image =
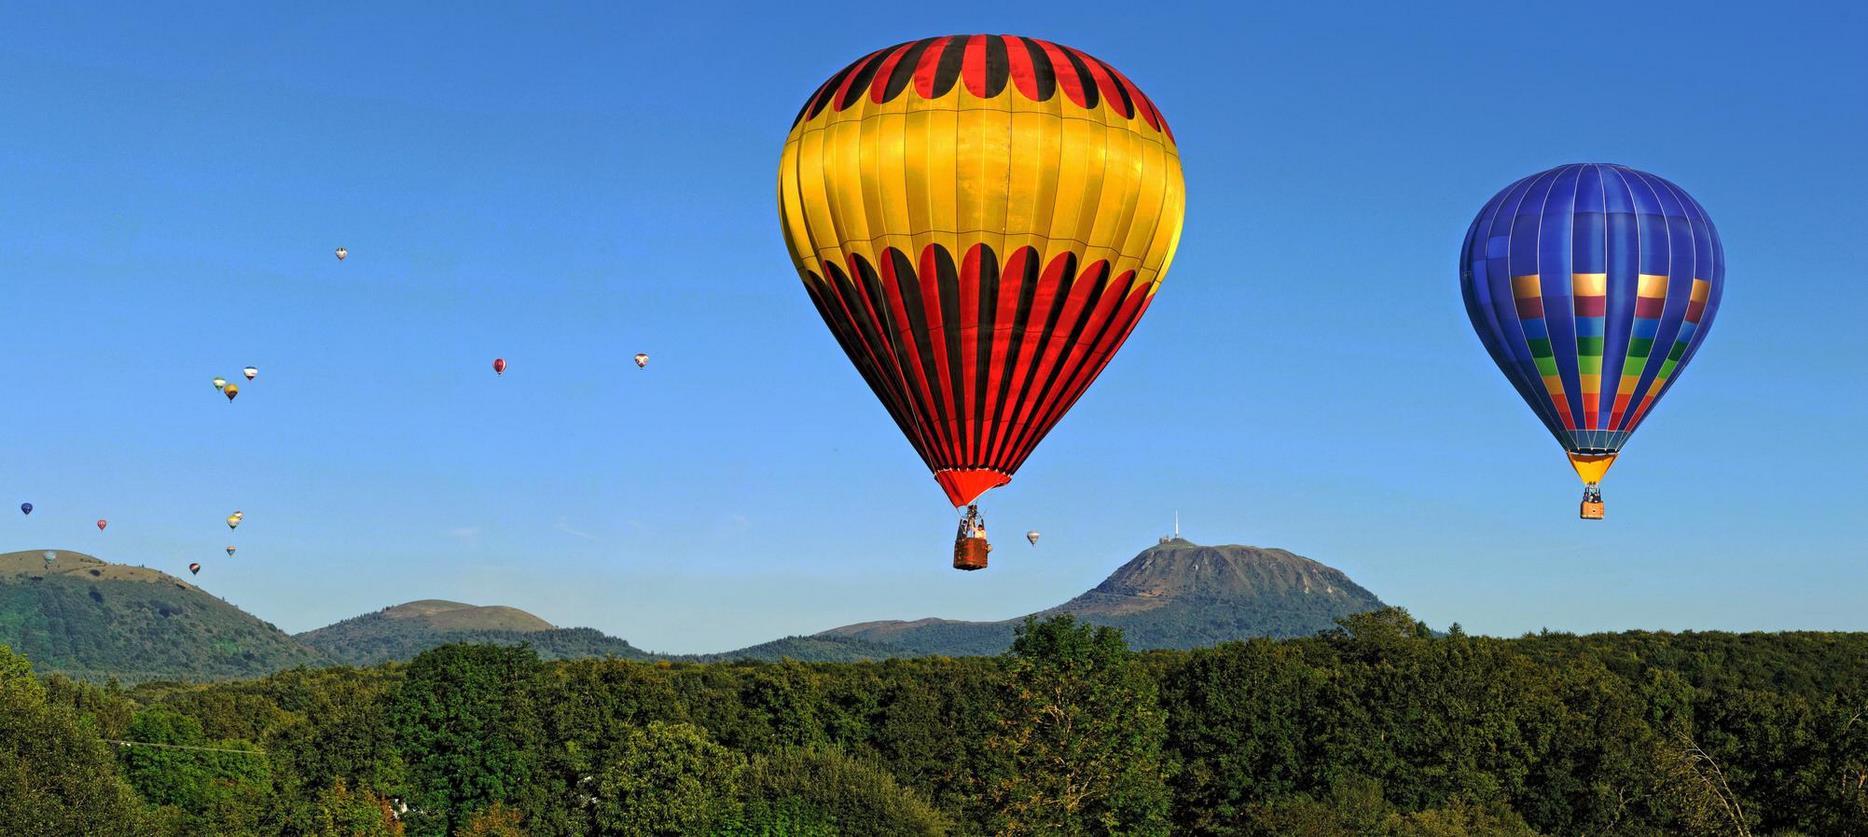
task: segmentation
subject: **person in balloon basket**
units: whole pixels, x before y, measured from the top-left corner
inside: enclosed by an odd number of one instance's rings
[[[955,541],[953,566],[957,569],[966,570],[984,569],[987,565],[991,547],[987,539],[987,531],[976,505],[969,505],[965,516],[961,519]]]

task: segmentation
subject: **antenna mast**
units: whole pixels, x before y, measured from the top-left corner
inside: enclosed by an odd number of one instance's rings
[[[1181,536],[1180,531],[1180,526],[1178,512],[1177,510],[1174,514],[1174,538],[1178,540]]]

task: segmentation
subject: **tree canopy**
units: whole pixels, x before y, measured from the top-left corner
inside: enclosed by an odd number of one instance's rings
[[[916,658],[854,663],[543,660],[525,647],[450,644],[402,665],[291,670],[248,682],[111,684],[36,677],[18,654],[0,653],[0,833],[31,833],[21,822],[75,834],[932,834],[949,833],[1343,835],[1868,833],[1868,634],[1545,634],[1505,640],[1429,630],[1400,610],[1348,616],[1332,631],[1306,639],[1241,641],[1193,651],[1130,651],[1119,631],[1060,618],[1025,623],[1008,653],[992,658]]]

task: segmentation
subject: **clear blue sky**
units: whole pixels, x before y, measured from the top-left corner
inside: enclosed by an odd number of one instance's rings
[[[178,573],[201,560],[200,585],[294,632],[412,598],[519,605],[559,624],[594,626],[660,651],[712,651],[869,618],[1012,617],[1079,593],[1162,534],[1178,509],[1194,541],[1281,546],[1328,563],[1429,622],[1489,633],[1633,628],[1868,629],[1866,328],[1868,16],[1858,4],[1793,4],[1765,12],[1680,3],[1215,5],[947,3],[740,12],[712,4],[593,4],[541,12],[403,4],[293,9],[15,6],[0,33],[0,247],[6,372],[0,498],[37,504],[32,517],[0,517],[0,548],[71,548]],[[977,31],[1029,34],[1077,46],[1125,70],[1160,106],[1178,132],[1190,197],[1184,240],[1156,303],[1110,369],[986,510],[1000,540],[992,570],[965,575],[946,568],[953,518],[939,490],[819,322],[787,259],[775,219],[775,163],[792,115],[819,82],[865,51],[918,36]],[[1709,209],[1727,247],[1728,293],[1709,341],[1607,480],[1608,521],[1576,521],[1577,484],[1551,439],[1481,350],[1460,304],[1455,259],[1473,213],[1516,177],[1570,161],[1618,161],[1674,180]],[[263,372],[231,407],[208,384],[250,362]],[[231,563],[224,516],[246,511]],[[1014,537],[1029,527],[1045,532],[1038,550]]]

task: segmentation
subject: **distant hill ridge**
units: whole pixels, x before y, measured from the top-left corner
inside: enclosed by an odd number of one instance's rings
[[[502,606],[479,606],[437,599],[426,599],[386,608],[380,613],[392,619],[421,619],[440,630],[504,630],[528,632],[555,630],[555,626],[539,617],[517,608]]]
[[[1138,554],[1092,589],[1060,605],[1032,614],[1040,618],[1066,613],[1091,623],[1122,628],[1130,645],[1137,648],[1188,648],[1259,636],[1281,637],[1304,636],[1331,628],[1343,616],[1385,607],[1381,600],[1336,569],[1285,550],[1239,545],[1203,546],[1181,538],[1168,538]],[[815,635],[860,640],[894,648],[905,654],[997,654],[1008,648],[1022,617],[993,623],[935,619],[873,621],[834,628]]]
[[[368,665],[411,658],[425,650],[452,643],[529,644],[546,659],[615,656],[642,660],[652,656],[622,640],[589,628],[562,629],[526,611],[506,606],[481,606],[436,599],[408,602],[296,635],[294,639],[337,661],[354,665]]]
[[[412,600],[291,637],[178,578],[151,569],[115,564],[61,549],[49,570],[40,550],[0,554],[0,644],[12,645],[44,669],[91,677],[212,679],[253,676],[297,665],[338,663],[363,666],[411,658],[428,649],[451,643],[529,644],[545,659],[612,656],[633,659],[851,661],[927,655],[990,655],[1005,651],[1023,617],[986,623],[932,618],[859,623],[715,654],[657,655],[591,628],[561,628],[519,608],[435,599]],[[1341,616],[1382,608],[1383,603],[1340,571],[1285,550],[1236,545],[1204,546],[1173,537],[1144,550],[1088,592],[1032,615],[1070,614],[1092,623],[1119,627],[1136,648],[1188,648],[1259,636],[1291,637],[1330,629]]]
[[[152,569],[110,563],[82,553],[56,549],[49,568],[44,559],[45,549],[0,554],[0,642],[29,657],[39,669],[95,679],[215,679],[258,676],[292,666],[328,663],[324,656],[298,643],[276,628],[176,577]]]
[[[184,589],[199,589],[184,580],[147,567],[111,563],[83,553],[64,550],[31,550],[0,554],[0,577],[40,576],[45,577],[81,577],[91,579],[177,585]],[[43,558],[48,551],[54,555],[54,561],[48,566]]]

